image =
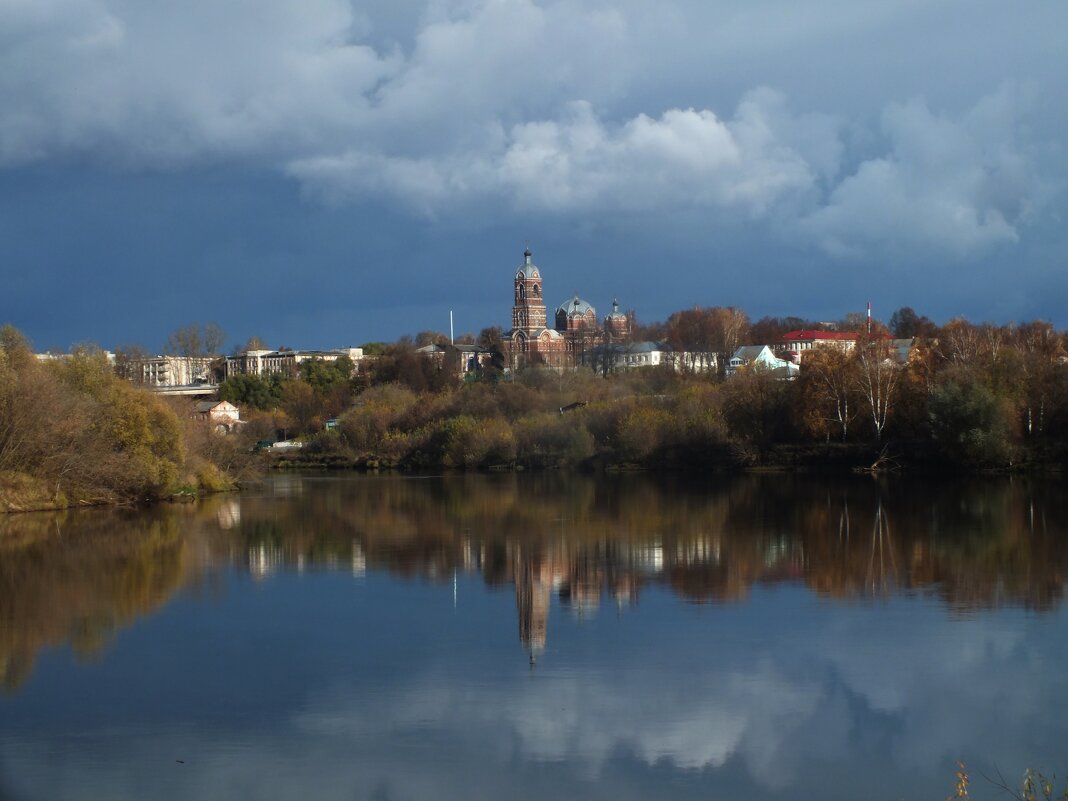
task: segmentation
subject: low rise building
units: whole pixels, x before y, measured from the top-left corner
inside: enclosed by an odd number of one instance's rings
[[[149,387],[166,387],[189,386],[197,384],[216,384],[215,374],[212,368],[214,359],[210,357],[192,357],[164,355],[150,357],[132,360],[129,366],[129,370],[135,381]]]
[[[726,370],[727,376],[734,376],[740,369],[749,368],[771,371],[778,377],[790,379],[796,377],[800,368],[796,363],[776,356],[768,345],[746,345],[738,348],[732,356],[727,365]]]
[[[253,350],[227,357],[226,362],[226,375],[247,374],[261,376],[277,374],[289,377],[298,376],[301,362],[317,359],[331,363],[342,357],[348,357],[357,367],[363,356],[363,348],[352,347],[330,350]]]
[[[208,422],[212,428],[221,433],[231,431],[244,422],[240,420],[239,408],[227,401],[204,401],[194,405],[194,418]]]
[[[792,362],[800,363],[804,353],[818,347],[833,347],[845,351],[852,351],[855,347],[859,335],[854,332],[845,332],[818,330],[799,330],[786,333],[783,337],[781,348]]]
[[[640,368],[657,367],[667,367],[678,372],[704,372],[715,371],[718,367],[718,357],[714,353],[674,351],[668,344],[651,341],[597,345],[579,356],[579,363],[599,372],[606,373]]]

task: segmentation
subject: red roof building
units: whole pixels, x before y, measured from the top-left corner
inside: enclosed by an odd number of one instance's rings
[[[836,347],[844,351],[852,350],[856,345],[858,334],[854,332],[843,332],[816,330],[799,330],[786,333],[783,337],[782,344],[784,348],[795,361],[799,361],[804,352],[816,347]]]

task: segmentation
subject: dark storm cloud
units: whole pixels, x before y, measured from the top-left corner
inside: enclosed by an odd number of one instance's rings
[[[195,196],[170,235],[157,217],[161,252],[192,254],[249,286],[262,287],[261,265],[295,263],[329,285],[371,282],[383,321],[419,329],[422,301],[378,283],[373,264],[407,261],[412,270],[434,259],[405,249],[420,238],[466,254],[448,265],[460,281],[485,280],[473,267],[514,254],[476,253],[500,237],[514,244],[539,231],[555,245],[554,261],[594,263],[614,236],[634,252],[654,252],[691,241],[671,264],[681,282],[715,258],[767,263],[750,278],[776,284],[816,266],[842,288],[856,270],[892,269],[890,287],[923,267],[931,312],[947,309],[962,268],[994,274],[1012,262],[1015,281],[997,295],[1021,297],[1007,308],[977,299],[972,315],[1052,313],[1034,298],[1065,298],[1065,279],[1049,274],[1063,240],[1052,223],[1064,209],[1064,135],[1068,104],[1062,37],[1068,17],[1064,3],[865,2],[549,2],[494,0],[347,3],[342,0],[240,0],[170,4],[116,0],[7,0],[0,9],[0,189],[10,207],[43,189],[25,186],[24,175],[68,173],[87,184],[64,211],[94,217],[93,192],[119,174],[153,195],[178,176],[226,175],[231,181],[209,203],[241,233],[237,250],[210,220],[197,221]],[[73,252],[51,242],[46,263],[22,225],[4,236],[23,265],[61,280]],[[279,176],[268,194],[277,222],[257,246],[256,224],[224,201],[257,186],[263,175]],[[694,299],[642,288],[641,263],[616,259],[617,283],[656,304],[645,316],[661,315]],[[97,271],[133,272],[134,257],[105,223],[91,252]],[[296,300],[286,309],[296,331],[315,315],[312,299]],[[369,219],[390,221],[372,228],[369,259],[350,235]],[[479,325],[502,321],[485,314],[482,297],[457,298]],[[783,314],[817,304],[811,290],[787,298],[794,308],[752,309]],[[141,273],[161,283],[165,260],[140,262]],[[820,301],[833,315],[846,296],[821,288]],[[743,291],[737,297],[701,297],[701,302],[759,303]],[[255,312],[230,309],[240,326],[258,326]],[[351,261],[343,266],[331,239],[352,245]],[[178,287],[170,317],[186,301]],[[26,278],[31,296],[44,287]]]

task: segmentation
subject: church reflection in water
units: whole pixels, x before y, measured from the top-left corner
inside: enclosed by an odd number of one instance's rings
[[[864,476],[840,481],[785,475],[741,475],[694,483],[648,476],[597,477],[548,474],[540,475],[463,475],[439,478],[349,476],[333,478],[281,477],[277,494],[269,480],[262,491],[213,498],[195,506],[166,506],[138,511],[102,511],[0,517],[0,677],[7,688],[18,686],[30,673],[39,649],[66,644],[87,657],[105,647],[112,632],[160,608],[180,590],[205,594],[235,569],[263,582],[282,571],[347,571],[357,580],[374,571],[447,583],[457,574],[478,575],[490,587],[514,586],[519,639],[535,662],[547,646],[553,602],[581,617],[595,614],[603,602],[621,608],[638,602],[646,587],[657,586],[694,603],[740,602],[758,585],[794,584],[827,599],[862,599],[908,593],[937,598],[951,614],[1012,604],[1041,612],[1061,603],[1068,560],[1068,506],[1058,482],[999,478],[942,484],[902,479],[878,483]]]

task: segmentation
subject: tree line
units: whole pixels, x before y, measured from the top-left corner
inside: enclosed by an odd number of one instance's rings
[[[759,465],[870,466],[880,454],[897,463],[963,469],[1063,463],[1068,447],[1068,373],[1064,334],[1043,320],[1014,325],[976,324],[960,317],[940,326],[907,307],[894,312],[887,326],[855,314],[832,324],[857,335],[854,349],[816,348],[805,353],[798,379],[786,382],[754,366],[730,376],[647,367],[605,376],[584,369],[561,373],[535,368],[506,375],[500,357],[464,381],[445,365],[418,352],[420,344],[447,342],[443,334],[428,331],[390,343],[366,343],[359,368],[349,360],[305,360],[292,376],[233,375],[220,385],[220,397],[240,405],[248,424],[239,438],[202,438],[195,451],[225,472],[241,462],[236,451],[254,441],[299,437],[306,439],[305,457],[345,464],[422,468],[541,467],[615,465],[701,469]],[[58,493],[77,475],[85,492],[158,493],[186,477],[187,414],[124,384],[83,377],[106,369],[91,349],[51,364],[37,364],[20,334],[9,328],[1,347],[0,472],[57,478]],[[676,312],[663,323],[633,324],[633,339],[655,337],[680,350],[721,353],[720,365],[739,344],[775,344],[788,330],[826,326],[818,321],[768,317],[752,322],[736,307],[699,307]],[[500,353],[505,333],[494,326],[462,338]],[[117,452],[138,454],[133,461],[110,458]],[[42,414],[31,413],[33,398],[40,398]],[[138,424],[123,421],[122,414],[140,415]],[[119,476],[133,464],[137,476]],[[128,440],[107,438],[117,431]]]
[[[856,314],[834,325],[857,335],[851,350],[829,347],[805,351],[798,379],[787,382],[753,366],[730,377],[648,367],[604,377],[582,370],[560,373],[534,368],[505,377],[493,367],[467,382],[416,352],[418,341],[433,341],[433,331],[380,347],[354,378],[297,390],[282,387],[277,406],[310,440],[311,452],[358,463],[412,467],[554,466],[604,464],[701,468],[746,465],[870,465],[882,454],[880,464],[923,465],[956,469],[995,468],[1063,462],[1068,447],[1068,367],[1064,334],[1042,320],[1016,325],[974,324],[960,317],[940,326],[906,307],[895,312],[887,326]],[[660,334],[675,348],[727,354],[741,343],[780,341],[786,331],[827,325],[798,318],[765,318],[752,324],[740,309],[714,308],[679,311],[662,324],[638,327],[634,335]],[[492,343],[501,331],[487,328],[474,341]],[[335,429],[320,431],[323,414],[338,419]],[[260,386],[280,379],[256,379]]]
[[[168,402],[120,378],[102,350],[84,345],[62,359],[38,360],[24,336],[11,326],[0,327],[0,511],[50,508],[91,503],[134,501],[177,493],[229,488],[248,462],[238,441],[213,436],[206,421],[195,419],[188,401]]]

